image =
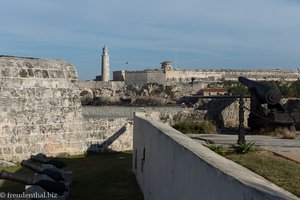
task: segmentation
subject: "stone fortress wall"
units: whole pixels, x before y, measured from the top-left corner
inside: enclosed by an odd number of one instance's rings
[[[167,61],[169,65],[168,69],[167,67],[163,66],[165,62],[162,63],[161,69],[148,69],[141,71],[114,71],[114,81],[125,81],[125,85],[136,84],[144,84],[156,82],[162,84],[166,84],[187,83],[192,81],[192,79],[197,82],[217,82],[227,80],[234,80],[236,81],[239,76],[244,76],[251,79],[259,81],[266,80],[277,80],[294,81],[300,79],[300,70],[287,70],[281,69],[259,70],[246,70],[212,69],[206,69],[184,70],[173,69],[170,64],[170,61]]]
[[[294,81],[299,79],[300,77],[300,70],[292,70],[274,69],[272,70],[226,70],[225,73],[224,80],[237,80],[237,77],[242,76],[247,77],[247,78],[259,81],[268,80],[277,80]]]
[[[126,85],[132,84],[130,85],[145,83],[156,83],[163,84],[166,82],[166,78],[164,72],[161,70],[148,70],[146,71],[137,71],[133,72],[129,71],[125,71],[125,81]]]
[[[2,56],[0,58],[0,155],[0,159],[6,160],[17,161],[28,158],[32,154],[39,153],[43,153],[54,156],[60,155],[81,154],[89,150],[120,150],[131,149],[131,140],[132,124],[131,120],[124,118],[113,119],[109,118],[104,118],[100,120],[94,119],[85,119],[82,115],[81,104],[79,96],[80,91],[76,84],[77,82],[77,72],[73,66],[63,61],[42,59],[25,58]]]
[[[216,70],[167,70],[169,71],[165,71],[165,74],[167,82],[191,82],[192,78],[195,78],[195,81],[199,81],[208,82],[218,81],[222,80],[225,76],[225,72],[224,71]]]

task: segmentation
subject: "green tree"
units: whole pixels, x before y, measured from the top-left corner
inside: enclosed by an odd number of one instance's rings
[[[289,93],[291,97],[295,97],[300,98],[300,80],[298,80],[292,83],[291,84],[289,88]]]
[[[234,95],[249,95],[249,91],[247,87],[242,84],[238,82],[237,84],[229,86],[227,86],[228,91],[232,93]]]
[[[235,81],[227,80],[228,81],[223,81],[223,86],[228,89],[231,87],[235,86],[238,82],[239,81]]]

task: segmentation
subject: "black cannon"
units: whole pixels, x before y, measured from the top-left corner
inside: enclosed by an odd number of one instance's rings
[[[38,165],[34,163],[29,160],[24,160],[19,164],[22,164],[20,165],[28,168],[40,174],[44,174],[48,176],[53,179],[53,180],[58,181],[64,180],[61,173],[58,172],[50,169],[46,169],[44,168],[40,165]]]
[[[251,94],[256,101],[261,104],[267,103],[269,105],[278,105],[281,99],[281,94],[279,90],[274,88],[270,85],[265,83],[262,83],[250,80],[244,77],[239,77],[238,80],[250,90]]]
[[[283,106],[279,103],[282,97],[279,90],[266,83],[259,82],[248,79],[244,77],[238,77],[239,82],[246,86],[249,90],[251,94],[251,99],[250,112],[248,120],[248,126],[253,130],[266,129],[266,128],[270,129],[274,129],[278,127],[295,127],[300,130],[300,112],[296,110],[288,110]]]
[[[30,160],[38,162],[45,164],[51,164],[60,169],[61,167],[62,169],[65,165],[62,161],[51,159],[49,158],[45,155],[41,153],[40,153],[36,155],[32,155],[30,158]]]
[[[38,179],[34,176],[27,176],[14,174],[4,170],[0,171],[0,179],[3,179],[21,183],[28,185],[35,185],[39,186],[48,192],[52,192],[57,194],[60,195],[64,194],[67,190],[64,183],[47,180],[42,179]]]

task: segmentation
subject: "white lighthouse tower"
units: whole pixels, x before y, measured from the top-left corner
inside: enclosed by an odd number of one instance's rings
[[[105,45],[103,48],[102,59],[102,71],[101,78],[102,76],[101,80],[105,82],[106,82],[110,81],[109,68],[109,54],[108,49]]]

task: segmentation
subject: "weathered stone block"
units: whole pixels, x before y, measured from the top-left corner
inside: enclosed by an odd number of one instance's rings
[[[9,68],[3,68],[5,69],[1,69],[0,73],[1,77],[9,77]]]
[[[32,69],[27,69],[28,75],[30,77],[34,77],[34,73]]]
[[[43,151],[42,146],[41,144],[33,144],[27,147],[29,148],[26,148],[26,153],[30,152],[30,154],[35,154],[39,153]]]
[[[19,136],[20,142],[21,143],[27,146],[30,146],[31,138],[30,136],[21,136],[20,138]]]
[[[42,74],[43,78],[49,78],[49,72],[46,70],[42,70]]]
[[[54,133],[50,133],[52,134],[46,134],[45,138],[44,143],[51,144],[61,144],[63,143],[63,139],[61,135]]]
[[[20,126],[19,135],[28,135],[32,133],[33,126],[27,125],[22,125]]]
[[[23,78],[27,78],[28,77],[28,73],[26,69],[23,69],[19,70],[19,76]]]
[[[10,78],[4,77],[2,78],[1,79],[2,83],[3,81],[3,86],[5,86],[7,88],[18,88],[20,87],[22,82],[24,82],[22,81],[27,79],[20,79]]]
[[[22,142],[22,140],[21,136],[20,136],[16,134],[11,134],[13,135],[9,135],[11,136],[7,138],[6,141],[7,143],[2,146],[9,145],[14,145],[14,144]]]
[[[37,69],[33,71],[35,78],[43,78],[43,75],[41,70],[39,69]]]
[[[85,131],[92,131],[93,129],[93,123],[91,122],[85,122],[87,123],[83,123],[82,126],[82,130]]]
[[[67,127],[67,129],[68,127],[67,132],[81,132],[82,128],[81,130],[81,124],[73,123],[69,123]]]
[[[4,146],[7,145],[7,139],[4,137],[0,137],[0,146]]]
[[[71,79],[77,79],[77,75],[76,71],[72,70],[67,70],[66,72],[65,70],[66,78]]]
[[[14,67],[12,68],[4,68],[0,70],[0,77],[10,78],[17,77],[18,75],[18,69]]]
[[[80,142],[71,142],[67,144],[67,148],[71,150],[73,151],[71,152],[78,152],[76,153],[80,152],[82,153],[86,150],[86,146],[85,146],[83,141],[78,141]]]
[[[24,68],[34,68],[33,64],[29,62],[23,62],[22,65]]]
[[[49,70],[50,79],[51,78],[65,78],[64,73],[62,70]]]
[[[37,134],[35,134],[30,136],[30,141],[29,139],[30,146],[33,146],[40,143],[44,143],[45,141],[46,135],[43,135],[39,133]]]
[[[52,125],[46,124],[42,124],[44,125],[39,125],[39,130],[40,128],[41,133],[51,133],[52,129]]]
[[[57,122],[53,124],[52,127],[52,132],[55,133],[62,133],[66,132],[66,130],[62,123],[58,122]]]
[[[6,146],[2,148],[2,153],[5,155],[12,155],[13,153],[13,147],[9,146],[11,147],[9,147]]]
[[[23,152],[23,147],[21,146],[17,146],[15,149],[15,153],[18,154],[22,154]]]
[[[48,99],[46,98],[51,98],[53,96],[52,93],[52,89],[50,88],[44,88],[42,91],[43,98]]]
[[[53,98],[46,100],[47,104],[49,104],[49,107],[52,107],[55,106],[53,107],[60,106],[60,99],[56,98]]]
[[[90,131],[92,132],[88,132],[88,138],[92,139],[90,138],[94,139],[97,138],[102,139],[103,131],[102,132],[100,131]]]
[[[44,144],[43,149],[44,152],[46,152],[51,155],[51,154],[54,155],[58,153],[65,152],[66,150],[66,144],[63,143],[59,144],[49,144],[51,143],[47,144],[48,143]]]
[[[11,101],[9,100],[11,99],[5,98],[0,98],[0,105],[6,107],[8,107],[12,105]]]

